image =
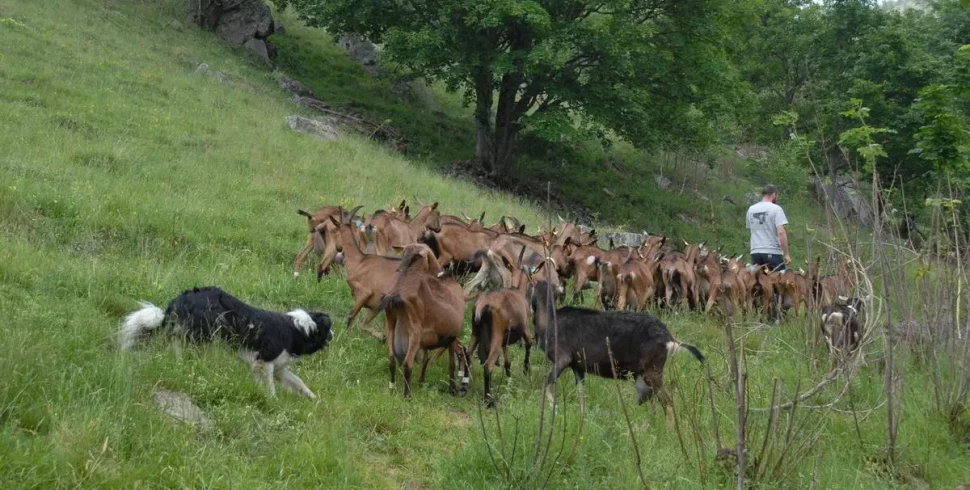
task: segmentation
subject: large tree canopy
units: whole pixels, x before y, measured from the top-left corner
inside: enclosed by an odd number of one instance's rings
[[[579,130],[603,136],[609,129],[641,148],[668,142],[699,143],[713,138],[712,113],[731,106],[735,78],[722,52],[721,0],[286,0],[283,5],[293,5],[307,23],[335,32],[356,32],[384,45],[385,56],[427,78],[444,81],[451,90],[462,90],[473,105],[477,130],[476,157],[485,170],[498,180],[509,177],[516,142],[523,130],[548,139],[557,139]]]

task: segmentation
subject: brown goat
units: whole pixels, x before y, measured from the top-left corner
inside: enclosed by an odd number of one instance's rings
[[[619,265],[612,262],[603,262],[598,258],[594,261],[598,271],[596,302],[596,307],[606,310],[613,310],[618,308],[618,297],[619,289],[618,285]]]
[[[392,254],[409,244],[415,243],[426,228],[436,232],[441,230],[440,215],[437,202],[423,207],[414,218],[409,221],[402,217],[396,216],[391,213],[380,211],[374,214],[370,219],[365,232],[369,235],[373,233],[375,252],[381,255],[387,255]]]
[[[445,267],[454,262],[472,263],[476,254],[480,251],[489,249],[489,244],[499,234],[488,229],[474,230],[469,227],[455,224],[442,225],[438,231],[426,229],[418,237],[417,242],[427,244],[436,256],[440,266]]]
[[[701,256],[699,261],[695,267],[698,294],[702,299],[706,299],[704,309],[707,314],[717,301],[722,288],[722,267],[715,252],[710,251]]]
[[[766,315],[770,311],[773,295],[777,294],[780,299],[781,306],[787,304],[795,307],[795,313],[797,314],[798,305],[802,302],[803,291],[801,282],[795,278],[796,274],[791,271],[770,271],[767,266],[763,266],[756,271],[756,278],[761,288],[762,294],[762,307]]]
[[[296,212],[307,218],[308,232],[306,243],[296,256],[294,268],[294,277],[299,277],[306,256],[312,251],[322,256],[318,269],[326,272],[336,255],[335,244],[326,242],[316,230],[318,226],[329,223],[330,217],[336,215],[343,221],[346,211],[340,206],[326,206],[311,214],[301,209]]]
[[[397,361],[403,364],[405,381],[404,398],[410,398],[412,369],[418,350],[445,348],[449,349],[449,389],[454,395],[459,391],[455,383],[455,362],[457,358],[462,375],[462,392],[467,389],[467,377],[463,374],[468,367],[465,351],[460,342],[464,313],[464,297],[458,284],[452,277],[439,277],[441,270],[430,248],[423,244],[412,244],[406,246],[390,292],[382,299],[377,311],[385,311],[389,354],[390,387],[394,386]]]
[[[524,372],[528,373],[532,340],[527,328],[531,310],[525,295],[531,279],[520,266],[513,271],[513,286],[493,290],[478,296],[473,313],[472,334],[468,351],[477,353],[484,370],[484,387],[486,403],[490,407],[495,403],[491,393],[491,371],[497,364],[500,351],[504,358],[504,365],[506,376],[511,377],[511,362],[508,352],[508,346],[517,343],[521,338],[525,347]],[[485,260],[490,263],[499,258],[491,253]],[[506,268],[501,262],[487,265],[493,268]]]
[[[380,339],[381,335],[368,326],[378,313],[377,311],[382,295],[390,291],[393,284],[396,272],[401,262],[399,258],[386,257],[364,253],[360,248],[352,229],[348,230],[347,227],[331,216],[331,222],[338,231],[343,229],[339,236],[341,241],[341,248],[344,254],[344,263],[347,271],[346,280],[354,298],[354,303],[348,314],[346,329],[351,329],[357,314],[365,307],[371,310],[365,319],[362,329]],[[328,227],[317,228],[321,234],[327,233]],[[351,212],[351,220],[359,207]]]
[[[658,265],[656,258],[657,253],[645,258],[640,258],[638,254],[626,261],[620,266],[620,270],[617,276],[618,290],[617,308],[621,310],[629,305],[636,311],[647,311],[647,305],[655,298],[656,286],[655,278]]]
[[[749,312],[753,309],[751,292],[755,283],[754,275],[746,269],[741,261],[741,255],[733,257],[727,258],[722,268],[720,288],[719,296],[723,296],[733,307],[730,311],[744,311]]]
[[[598,279],[598,270],[595,264],[597,260],[604,260],[605,251],[597,247],[593,246],[580,245],[575,247],[567,260],[567,274],[575,276],[573,296],[573,301],[581,300],[581,291],[586,288],[588,280],[589,281]]]
[[[663,256],[659,266],[665,292],[664,304],[671,306],[675,288],[679,288],[681,301],[687,301],[690,306],[695,306],[699,304],[699,291],[697,287],[694,265],[703,245],[689,244],[685,243],[685,252],[670,252]]]

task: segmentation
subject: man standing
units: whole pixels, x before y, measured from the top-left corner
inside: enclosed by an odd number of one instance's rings
[[[758,266],[767,266],[770,271],[784,271],[786,265],[791,262],[785,225],[789,223],[782,208],[776,204],[777,194],[777,187],[769,184],[763,188],[761,201],[749,207],[746,217],[746,227],[751,231],[750,248],[752,264]],[[776,319],[777,308],[771,307],[771,318]],[[778,297],[773,302],[776,306]]]

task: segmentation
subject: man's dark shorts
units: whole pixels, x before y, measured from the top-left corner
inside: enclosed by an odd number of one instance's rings
[[[782,271],[786,270],[784,262],[784,256],[780,254],[775,254],[753,253],[751,257],[753,265],[766,265],[771,271]]]

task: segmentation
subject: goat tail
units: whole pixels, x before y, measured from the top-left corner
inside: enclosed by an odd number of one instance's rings
[[[139,337],[145,332],[149,332],[162,325],[165,318],[165,312],[160,308],[150,303],[144,301],[140,302],[141,308],[128,314],[123,321],[120,328],[119,335],[120,348],[124,351],[130,350],[135,344]]]
[[[666,343],[668,353],[674,353],[679,350],[684,349],[690,352],[699,362],[704,363],[706,359],[698,348],[692,345],[680,342],[676,340],[671,340]]]
[[[617,284],[626,284],[631,287],[633,286],[633,282],[636,278],[636,272],[632,272],[628,273],[622,273],[617,275]]]
[[[310,219],[312,219],[313,215],[306,211],[301,209],[298,209],[297,212],[299,215],[304,216],[309,220]]]
[[[375,311],[378,313],[394,307],[403,306],[404,302],[399,295],[390,296],[384,295],[381,300]]]
[[[490,305],[487,304],[476,310],[473,317],[472,334],[476,338],[477,346],[477,352],[480,362],[484,363],[488,359],[491,342],[493,317]]]

